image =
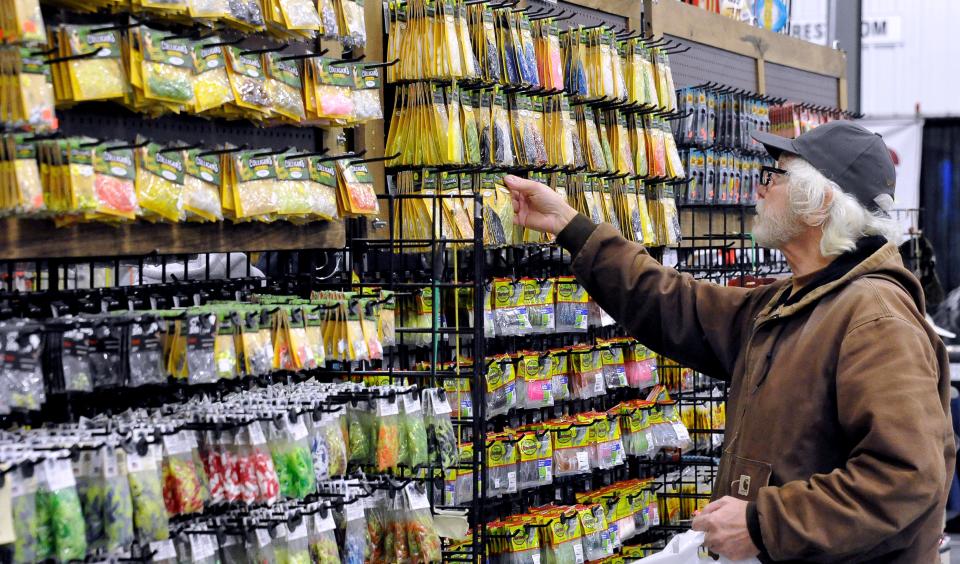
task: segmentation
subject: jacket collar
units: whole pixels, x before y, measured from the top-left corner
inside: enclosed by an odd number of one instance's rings
[[[898,246],[888,242],[875,252],[838,279],[823,285],[810,292],[797,302],[789,305],[776,306],[781,300],[782,295],[789,289],[792,283],[792,277],[786,280],[761,311],[756,321],[757,325],[773,319],[788,317],[816,302],[823,296],[846,285],[855,279],[880,269],[883,264],[892,258],[899,255]]]

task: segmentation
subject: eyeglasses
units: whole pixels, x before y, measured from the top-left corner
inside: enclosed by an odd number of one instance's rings
[[[766,186],[770,184],[774,175],[788,175],[789,171],[779,168],[765,165],[761,167],[760,176],[760,184]]]

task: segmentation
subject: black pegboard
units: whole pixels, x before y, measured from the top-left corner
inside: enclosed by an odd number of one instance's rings
[[[231,143],[235,145],[248,144],[252,147],[280,149],[289,146],[308,151],[321,150],[323,130],[311,127],[278,126],[260,127],[246,120],[229,121],[221,119],[208,119],[184,114],[164,116],[153,118],[132,112],[116,104],[104,103],[87,103],[69,109],[57,111],[61,132],[66,135],[86,135],[100,139],[117,139],[131,141],[139,134],[157,142],[166,143],[181,141],[189,144],[202,143],[209,145]]]
[[[689,48],[686,52],[677,53],[670,56],[670,60],[674,83],[677,88],[700,85],[709,82],[718,82],[727,86],[755,92],[758,88],[756,62],[754,58],[742,55],[704,44],[686,40],[670,35],[664,35],[664,37]]]
[[[767,95],[815,105],[833,107],[839,107],[839,78],[793,68],[769,62],[765,62],[764,70]]]

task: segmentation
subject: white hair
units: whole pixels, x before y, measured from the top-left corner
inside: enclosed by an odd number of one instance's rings
[[[901,229],[896,221],[880,212],[872,212],[865,207],[853,196],[845,192],[834,182],[827,178],[807,161],[797,156],[783,160],[782,165],[789,173],[787,178],[790,209],[806,225],[822,227],[820,250],[823,257],[836,256],[855,249],[857,241],[864,236],[879,235],[891,242],[898,243]],[[882,211],[889,211],[893,206],[893,199],[885,194],[875,200]]]

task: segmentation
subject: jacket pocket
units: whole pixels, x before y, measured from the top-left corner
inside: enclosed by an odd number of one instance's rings
[[[729,470],[726,476],[729,483],[725,484],[729,496],[748,501],[754,501],[760,488],[769,485],[772,469],[771,464],[765,462],[732,455],[729,465]]]

